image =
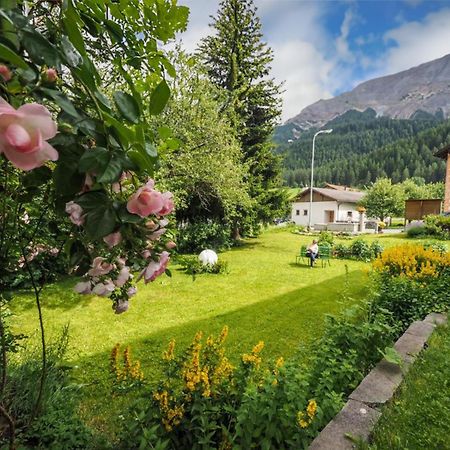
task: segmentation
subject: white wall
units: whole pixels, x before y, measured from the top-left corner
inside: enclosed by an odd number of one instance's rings
[[[339,211],[336,217],[336,221],[342,221],[347,222],[349,219],[348,215],[348,211],[352,211],[352,216],[351,220],[354,222],[358,222],[360,217],[360,213],[356,210],[356,204],[352,203],[339,203]]]
[[[352,210],[352,222],[359,222],[360,215],[356,208],[356,204],[352,203],[339,203],[336,201],[327,201],[323,202],[313,202],[312,207],[312,217],[311,224],[313,225],[317,223],[328,223],[325,212],[332,210],[335,214],[335,221],[344,222],[348,222],[348,212]],[[291,219],[295,224],[300,225],[307,226],[309,222],[309,209],[310,205],[309,202],[296,202],[292,204]],[[303,215],[303,210],[307,210],[307,215]],[[295,214],[299,210],[300,215]]]
[[[311,224],[313,225],[316,223],[326,223],[325,214],[325,210],[333,210],[335,213],[335,221],[337,216],[337,201],[327,201],[325,202],[313,202],[312,207],[312,211]],[[307,226],[309,222],[309,209],[310,205],[309,202],[292,202],[291,220],[296,223],[294,224],[300,225]],[[307,210],[307,215],[303,215],[303,210]],[[299,211],[300,215],[296,215],[296,211]]]

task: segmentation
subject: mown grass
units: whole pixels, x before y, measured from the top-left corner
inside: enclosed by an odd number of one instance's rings
[[[415,363],[406,377],[398,393],[390,404],[385,407],[381,418],[374,432],[373,444],[369,448],[373,450],[423,450],[443,450],[450,449],[450,341],[450,328],[446,326],[438,329],[431,338],[428,348]]]
[[[170,339],[175,338],[178,348],[184,348],[190,343],[195,332],[202,329],[206,334],[219,333],[224,325],[229,325],[228,349],[232,360],[236,361],[256,343],[262,339],[266,345],[263,355],[266,359],[273,359],[281,355],[288,358],[295,354],[299,347],[307,348],[322,332],[325,314],[334,314],[348,304],[364,298],[368,290],[367,264],[362,262],[333,260],[329,266],[310,269],[307,265],[295,265],[295,256],[301,245],[310,242],[311,237],[292,234],[289,229],[276,228],[262,234],[260,238],[247,240],[244,245],[219,255],[228,263],[229,273],[222,275],[204,274],[195,279],[181,271],[177,265],[171,266],[173,278],[161,277],[147,286],[140,284],[138,294],[133,300],[131,309],[125,314],[117,316],[112,313],[110,300],[75,294],[72,288],[76,281],[70,278],[46,287],[42,294],[43,312],[48,340],[55,339],[64,325],[70,323],[70,348],[68,360],[73,367],[72,375],[74,382],[85,384],[81,407],[83,415],[98,428],[110,427],[110,416],[122,409],[130,399],[124,396],[112,398],[108,369],[108,360],[111,349],[117,343],[131,346],[133,355],[141,361],[146,379],[151,385],[161,377],[160,357]],[[28,292],[16,296],[11,305],[15,315],[13,328],[38,340],[38,327],[37,314],[33,296]],[[393,245],[402,241],[403,236],[380,236],[383,245]],[[345,299],[342,295],[346,282],[349,288]]]

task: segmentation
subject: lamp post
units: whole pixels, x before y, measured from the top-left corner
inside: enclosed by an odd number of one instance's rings
[[[314,171],[314,166],[315,144],[315,140],[318,135],[324,133],[328,134],[332,132],[334,130],[330,129],[325,129],[327,130],[321,130],[315,133],[314,138],[313,136],[312,150],[311,171],[310,193],[309,217],[308,220],[308,231],[311,231],[312,209],[313,193]]]

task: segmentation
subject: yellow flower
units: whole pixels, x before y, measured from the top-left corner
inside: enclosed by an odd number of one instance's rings
[[[284,359],[283,357],[279,357],[276,361],[276,367],[279,368],[283,366],[284,364]]]
[[[221,344],[225,341],[228,335],[228,332],[229,330],[227,325],[225,325],[222,330],[219,336],[218,342]]]
[[[297,414],[297,422],[298,426],[302,428],[307,428],[309,424],[309,422],[308,421],[304,419],[305,414],[301,411],[300,410]]]
[[[264,343],[265,342],[261,341],[256,345],[255,345],[252,351],[253,354],[257,354],[261,352],[264,347]]]
[[[172,339],[169,343],[167,351],[165,351],[163,355],[163,359],[169,361],[174,359],[174,353],[175,343],[175,339]]]
[[[308,415],[312,420],[315,415],[317,410],[317,404],[315,400],[313,399],[309,401],[309,402],[306,410]]]

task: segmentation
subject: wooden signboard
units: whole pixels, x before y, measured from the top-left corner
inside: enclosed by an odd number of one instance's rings
[[[441,214],[442,200],[440,199],[431,199],[427,200],[406,200],[405,205],[405,220],[422,220],[426,216],[432,214]]]

